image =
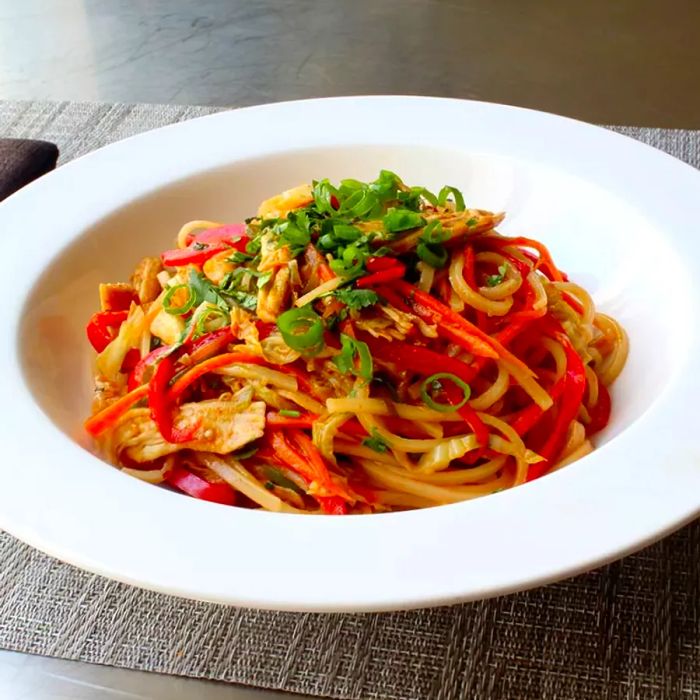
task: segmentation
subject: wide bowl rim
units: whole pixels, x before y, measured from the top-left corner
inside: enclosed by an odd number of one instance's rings
[[[680,231],[682,222],[700,216],[700,173],[684,163],[626,136],[563,117],[505,105],[429,97],[371,96],[285,102],[221,112],[133,136],[76,159],[0,204],[0,223],[11,227],[22,221],[39,228],[50,224],[52,213],[77,181],[91,195],[82,208],[69,204],[50,244],[45,241],[11,241],[8,259],[19,264],[9,273],[14,295],[9,305],[10,331],[0,338],[0,376],[14,400],[0,427],[6,450],[6,488],[0,491],[0,527],[45,552],[95,573],[173,595],[245,606],[302,611],[369,611],[418,607],[485,598],[539,585],[584,571],[642,547],[690,521],[700,513],[700,478],[692,468],[699,452],[688,405],[700,387],[700,375],[683,371],[699,348],[697,313],[689,321],[678,376],[645,414],[599,453],[586,458],[586,469],[566,470],[519,488],[465,504],[371,517],[330,518],[289,516],[228,509],[183,498],[125,477],[116,471],[92,469],[97,459],[75,444],[46,419],[24,383],[18,339],[22,307],[41,271],[64,247],[108,213],[169,182],[240,159],[308,146],[320,147],[357,142],[373,144],[411,142],[437,146],[474,144],[451,129],[462,120],[491,121],[476,137],[485,151],[498,146],[518,156],[533,157],[583,175],[646,208],[654,194],[654,206],[667,212],[666,231]],[[252,528],[261,534],[260,554],[248,544],[242,557],[252,570],[236,569],[217,559],[217,537],[199,549],[196,535],[206,529],[216,533],[231,525],[245,532]],[[490,530],[466,563],[457,559],[445,535],[477,523],[494,527],[505,518],[525,520],[516,538],[504,531]],[[325,546],[323,557],[298,568],[286,554],[281,562],[267,561],[264,552],[293,523],[301,550]],[[31,424],[37,439],[33,469],[8,469],[9,462],[22,459],[21,426]],[[115,515],[104,511],[104,497],[91,497],[100,490],[127,498],[129,522],[116,527]],[[634,474],[642,476],[629,501],[621,504],[595,486],[604,477],[612,495],[632,474],[630,454],[635,459]],[[269,136],[263,148],[253,139],[217,153],[213,141],[229,132],[247,132]],[[73,465],[89,498],[77,498],[56,468],[49,468],[52,460]],[[580,513],[563,514],[562,491],[574,483]],[[700,244],[676,234],[674,241],[690,259],[700,253]],[[516,141],[512,133],[541,134],[548,136],[535,148]],[[359,119],[380,120],[380,126],[365,135],[349,127]],[[699,285],[690,278],[685,288],[693,309],[700,309]],[[293,143],[273,127],[290,120],[299,125]],[[182,163],[157,162],[167,149],[178,149]],[[357,565],[351,568],[333,546],[352,553]],[[163,520],[154,525],[145,514],[153,509]],[[388,126],[400,114],[404,125],[390,132]],[[105,193],[96,183],[108,178],[111,192]],[[600,172],[591,151],[605,163],[605,173]],[[424,126],[439,123],[446,126],[444,133]],[[311,113],[317,117],[313,126],[302,122]],[[488,553],[496,551],[501,560],[495,563]],[[604,468],[616,464],[613,478]],[[651,183],[639,174],[654,173]],[[274,582],[281,573],[286,586]]]

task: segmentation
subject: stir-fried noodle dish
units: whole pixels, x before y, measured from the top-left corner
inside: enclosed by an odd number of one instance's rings
[[[437,193],[406,184],[393,172],[382,171],[374,182],[317,180],[267,199],[244,224],[193,220],[177,232],[175,248],[138,262],[129,282],[100,284],[100,310],[88,321],[87,334],[96,354],[94,411],[84,425],[105,458],[132,476],[212,502],[291,513],[361,514],[441,505],[490,494],[534,480],[591,452],[593,437],[608,423],[611,407],[609,387],[621,371],[627,356],[627,337],[618,322],[596,310],[589,294],[556,266],[547,248],[539,240],[496,232],[505,215],[467,207],[460,191],[447,185]]]

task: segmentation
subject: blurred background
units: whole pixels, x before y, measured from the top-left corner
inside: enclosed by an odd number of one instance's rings
[[[494,101],[541,109],[600,123],[689,128],[700,128],[700,3],[696,0],[589,0],[582,2],[547,0],[0,0],[0,99],[34,99],[174,103],[236,106],[317,96],[382,93],[424,94]]]

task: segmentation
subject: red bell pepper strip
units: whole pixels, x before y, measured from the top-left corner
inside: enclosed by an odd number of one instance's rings
[[[388,287],[381,287],[375,290],[378,294],[393,306],[398,309],[405,312],[411,312],[411,309],[401,296],[394,290]]]
[[[357,288],[362,288],[371,287],[383,284],[403,278],[407,269],[403,263],[396,261],[395,265],[391,267],[357,279],[355,284]]]
[[[275,329],[277,324],[265,322],[260,320],[256,320],[255,325],[258,331],[259,339],[263,340],[270,336]]]
[[[390,341],[363,333],[362,340],[367,343],[372,355],[378,359],[393,363],[400,369],[412,371],[428,377],[438,371],[450,372],[467,383],[473,380],[475,373],[472,367],[460,360],[424,347],[399,341]]]
[[[189,247],[170,250],[166,251],[161,254],[161,260],[166,267],[174,267],[183,266],[191,264],[196,265],[201,265],[211,258],[220,253],[230,249],[230,247],[222,244],[202,244],[202,248]]]
[[[367,260],[366,265],[368,272],[373,273],[383,271],[397,266],[401,264],[396,258],[385,256],[381,257],[371,257]]]
[[[356,418],[350,418],[339,427],[339,431],[353,437],[355,437],[361,440],[367,437],[368,433]]]
[[[124,357],[120,370],[123,373],[129,373],[133,370],[140,360],[141,355],[139,350],[135,348],[130,348],[127,352]]]
[[[176,466],[167,473],[165,477],[166,482],[183,492],[197,499],[218,503],[225,505],[235,505],[236,499],[236,493],[232,487],[227,483],[223,482],[211,483],[182,467]]]
[[[100,434],[110,427],[135,404],[146,397],[148,393],[148,386],[144,385],[135,389],[100,411],[89,418],[84,424],[86,431],[95,437]]]
[[[539,255],[535,262],[535,268],[542,268],[552,281],[566,281],[567,277],[556,266],[547,247],[538,241],[524,237],[503,238],[490,237],[489,242],[498,247],[513,246],[524,246],[536,250]]]
[[[486,358],[500,359],[510,365],[510,371],[515,368],[523,375],[534,376],[532,370],[521,360],[508,350],[495,338],[489,335],[448,307],[409,283],[402,281],[397,281],[394,286],[406,297],[414,312],[418,315],[437,324],[438,332],[448,339],[478,356]]]
[[[489,434],[488,429],[475,410],[467,403],[456,410],[469,426],[474,433],[479,447],[487,447]],[[449,403],[453,405],[458,404],[463,398],[463,396],[457,387],[452,382],[443,383],[443,389]]]
[[[545,460],[529,466],[526,481],[531,481],[545,474],[553,465],[561,451],[566,441],[568,428],[578,414],[586,387],[585,369],[582,361],[566,334],[558,331],[555,335],[556,340],[561,343],[566,353],[567,365],[564,377],[565,383],[553,428],[543,447],[538,452]]]
[[[317,415],[310,413],[301,414],[299,417],[284,416],[276,412],[268,412],[266,415],[267,426],[276,428],[285,429],[295,428],[308,429],[312,428],[314,421],[318,419]]]
[[[317,396],[309,379],[309,375],[305,370],[290,364],[284,365],[276,366],[277,370],[295,377],[297,381],[298,389],[304,393],[309,394],[313,396]]]
[[[606,427],[609,421],[611,412],[611,402],[610,395],[607,388],[599,380],[598,389],[598,399],[595,405],[589,408],[590,421],[586,426],[586,435],[591,436]]]
[[[127,389],[132,392],[135,388],[144,383],[146,370],[157,362],[157,360],[163,356],[171,350],[170,346],[164,345],[156,348],[138,361],[128,378]]]
[[[439,333],[476,355],[496,359],[508,353],[499,343],[437,299],[405,281],[397,281],[394,285],[395,289],[402,294],[415,314],[427,321],[437,324]]]
[[[95,313],[90,319],[86,327],[86,331],[88,338],[94,349],[98,352],[102,352],[116,336],[121,325],[128,317],[128,310],[120,311],[107,311]]]
[[[173,403],[177,401],[183,393],[195,380],[204,375],[219,368],[228,366],[235,363],[258,364],[266,364],[264,359],[257,355],[251,353],[235,352],[231,352],[215,356],[200,363],[188,370],[183,374],[173,383],[168,392],[168,400]]]
[[[166,355],[159,362],[148,385],[148,400],[151,411],[151,416],[157,425],[160,433],[165,440],[171,443],[179,443],[191,441],[199,426],[198,424],[184,430],[175,428],[173,424],[173,413],[176,403],[170,398],[168,388],[175,373],[176,359],[171,355]]]
[[[229,224],[189,234],[185,242],[189,246],[196,242],[205,244],[224,243],[230,246],[235,246],[243,241],[247,244],[249,238],[247,234],[246,226],[243,222],[238,224]],[[240,251],[244,248],[236,248]]]
[[[236,224],[207,230],[196,234],[189,240],[188,247],[169,250],[161,254],[161,260],[165,266],[174,267],[190,264],[201,265],[216,254],[232,249],[241,252],[245,251],[249,238],[245,232],[245,225]]]

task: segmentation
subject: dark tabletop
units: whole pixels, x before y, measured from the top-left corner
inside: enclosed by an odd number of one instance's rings
[[[700,3],[696,0],[424,0],[24,0],[0,0],[0,98],[161,102],[196,104],[244,105],[305,97],[367,93],[422,94],[481,99],[537,108],[602,123],[700,129]]]

